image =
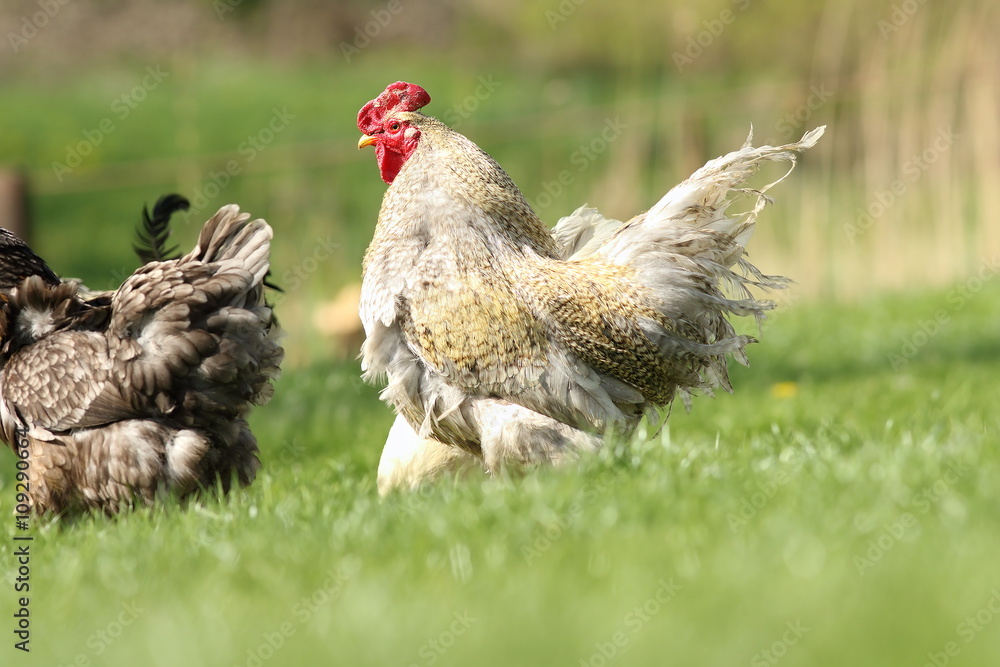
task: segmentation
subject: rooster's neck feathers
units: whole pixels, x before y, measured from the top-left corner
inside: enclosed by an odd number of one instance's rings
[[[409,122],[422,133],[418,145],[386,192],[379,223],[379,227],[405,225],[413,217],[413,205],[431,202],[438,211],[449,210],[451,215],[428,222],[437,228],[437,233],[451,235],[469,242],[489,243],[491,252],[510,250],[516,253],[527,249],[542,256],[554,257],[559,253],[550,232],[534,212],[512,179],[493,158],[465,136],[452,130],[439,120],[416,112],[397,112],[394,117]]]

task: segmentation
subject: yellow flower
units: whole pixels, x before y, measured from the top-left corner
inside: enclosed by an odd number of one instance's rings
[[[787,381],[773,384],[771,388],[771,393],[773,397],[782,399],[795,398],[798,394],[798,386],[797,382]]]

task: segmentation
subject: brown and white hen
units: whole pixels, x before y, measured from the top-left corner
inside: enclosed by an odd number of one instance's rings
[[[203,226],[196,248],[179,259],[146,263],[114,291],[82,299],[79,284],[61,281],[24,243],[4,229],[0,235],[0,434],[26,464],[27,504],[35,513],[93,509],[113,513],[136,502],[152,502],[159,492],[170,490],[182,495],[217,482],[227,489],[233,480],[248,485],[258,471],[257,443],[245,420],[251,406],[268,402],[283,354],[273,313],[263,299],[262,284],[268,269],[272,230],[264,220],[251,220],[235,206],[225,206]]]

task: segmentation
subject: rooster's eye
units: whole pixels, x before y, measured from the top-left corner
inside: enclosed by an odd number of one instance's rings
[[[393,122],[389,127],[390,130],[394,132],[399,130],[400,128],[400,123],[398,122]]]

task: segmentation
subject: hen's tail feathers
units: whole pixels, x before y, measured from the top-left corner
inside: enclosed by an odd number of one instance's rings
[[[266,245],[252,256],[258,259],[268,260],[272,231],[265,221],[258,219],[248,223],[241,233],[236,228],[250,218],[249,214],[239,212],[237,205],[228,205],[220,209],[203,227],[197,245],[187,256],[207,262],[233,258],[246,260],[249,255],[245,252],[234,251],[233,247],[241,247],[247,244],[258,245],[266,241]],[[253,270],[248,267],[255,275],[255,281],[259,281],[266,287],[282,293],[281,287],[269,280],[271,272],[268,264],[262,278]]]
[[[148,264],[132,275],[114,295],[109,331],[124,347],[137,346],[143,353],[129,358],[129,385],[145,397],[154,397],[161,412],[172,409],[170,401],[176,400],[193,419],[230,420],[243,417],[250,404],[265,404],[273,391],[269,381],[279,375],[283,352],[279,343],[281,333],[270,308],[263,300],[261,283],[269,267],[271,229],[263,219],[252,220],[234,204],[223,208],[204,225],[194,250],[176,261]]]
[[[604,217],[597,209],[585,205],[578,208],[571,214],[560,219],[552,230],[552,234],[558,245],[560,259],[569,260],[581,259],[591,255],[616,233],[622,225],[621,221]]]
[[[664,261],[723,283],[741,299],[750,299],[749,285],[774,289],[783,287],[790,281],[780,276],[765,275],[743,257],[760,212],[772,200],[764,193],[785,179],[795,166],[797,154],[814,146],[825,130],[824,125],[805,134],[799,142],[778,146],[751,147],[752,132],[741,149],[710,161],[686,180],[668,192],[653,208],[622,225],[596,253],[611,262],[639,267]],[[764,161],[787,161],[791,163],[787,172],[775,181],[757,189],[742,187]],[[727,207],[741,195],[754,198],[752,209],[731,217],[726,216]],[[731,270],[736,265],[741,273]]]
[[[751,147],[752,129],[742,148],[709,162],[682,183],[669,191],[653,208],[624,224],[618,220],[604,217],[599,211],[585,205],[559,220],[551,232],[560,247],[560,259],[581,259],[598,253],[611,259],[619,252],[641,251],[645,243],[658,241],[655,229],[659,226],[707,230],[721,233],[736,244],[738,253],[745,249],[760,211],[773,200],[764,193],[785,179],[795,166],[798,154],[814,146],[825,130],[824,125],[805,134],[799,142],[776,147],[769,146]],[[763,161],[789,161],[791,165],[786,173],[777,180],[758,189],[745,189],[736,187],[748,181]],[[733,218],[724,216],[727,207],[740,195],[751,195],[756,197],[753,209]],[[737,257],[723,264],[728,267],[740,261]],[[746,265],[752,274],[757,270],[751,265]]]
[[[705,240],[716,238],[721,242],[716,246],[711,243],[691,243],[688,252],[681,253],[694,258],[709,259],[726,268],[738,263],[755,277],[760,278],[755,269],[740,260],[751,235],[758,215],[771,200],[765,193],[786,178],[794,168],[798,154],[812,147],[825,132],[824,125],[805,134],[799,142],[778,146],[751,147],[752,131],[741,149],[710,161],[683,182],[669,191],[653,208],[620,227],[613,237],[601,250],[603,256],[625,264],[636,254],[653,244],[666,242],[678,248],[678,235],[685,231],[709,232]],[[741,188],[753,175],[763,161],[790,161],[789,171],[775,181],[757,189]],[[730,218],[725,213],[731,203],[739,196],[754,197],[753,209]]]
[[[133,249],[144,264],[156,261],[166,261],[179,258],[180,254],[176,245],[170,249],[166,247],[171,232],[169,224],[171,217],[175,212],[189,209],[190,205],[189,201],[181,195],[175,194],[168,194],[159,198],[155,204],[151,215],[147,207],[143,207],[141,223],[136,227],[136,240],[133,244]]]
[[[795,167],[798,154],[814,146],[825,131],[825,125],[804,134],[801,141],[776,147],[766,146],[754,148],[751,144],[753,133],[752,129],[741,149],[710,161],[684,182],[670,191],[647,215],[650,220],[672,221],[676,224],[688,224],[695,228],[710,229],[731,236],[741,248],[745,248],[752,232],[758,215],[773,200],[764,193],[787,178]],[[778,179],[758,189],[739,188],[751,178],[763,161],[786,161],[790,163],[787,171]],[[754,207],[749,211],[733,218],[725,218],[725,211],[738,195],[754,196]]]
[[[271,228],[262,218],[247,222],[251,214],[243,212],[235,204],[222,207],[203,227],[196,245],[181,261],[197,260],[206,263],[231,263],[251,273],[255,283],[261,283],[269,270],[270,243],[273,235]]]

